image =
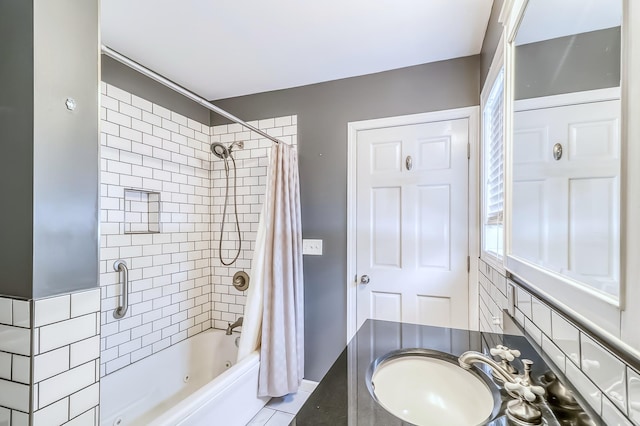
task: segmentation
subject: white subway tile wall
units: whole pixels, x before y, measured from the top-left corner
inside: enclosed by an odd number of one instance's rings
[[[632,369],[627,368],[628,391],[629,411],[629,416],[635,425],[640,424],[640,374]]]
[[[23,426],[29,425],[29,397],[31,377],[30,369],[31,339],[30,302],[22,300],[0,297],[0,425]]]
[[[100,288],[34,301],[35,324],[33,330],[33,378],[31,382],[33,421],[33,426],[71,424],[98,425],[99,386],[100,324]]]
[[[211,327],[211,261],[210,132],[210,128],[108,84],[102,83],[101,188],[101,227],[100,280],[102,295],[101,375],[109,374],[134,362]],[[131,216],[125,217],[125,188],[160,193],[160,233],[125,234],[125,224],[136,219]],[[121,291],[120,274],[112,268],[117,259],[124,259],[128,265],[130,282],[129,311],[123,319],[115,320],[112,312],[119,306]]]
[[[634,369],[593,339],[589,334],[519,286],[513,282],[517,290],[515,313],[514,317],[516,321],[542,349],[567,377],[593,409],[601,416],[607,425],[640,425],[640,374]],[[480,327],[481,331],[502,332],[501,327],[491,324],[491,319],[498,311],[503,315],[502,309],[507,307],[506,294],[502,292],[504,276],[481,259],[479,263],[480,303]]]
[[[503,331],[503,310],[507,308],[507,301],[506,286],[493,285],[493,282],[506,282],[506,278],[481,260],[479,262],[479,272],[478,276],[479,282],[480,330],[483,331],[501,334]]]
[[[226,177],[224,160],[214,157],[212,167],[212,231],[213,235],[212,248],[212,316],[214,328],[225,329],[228,322],[233,322],[243,314],[246,301],[245,293],[235,289],[232,284],[232,277],[238,270],[250,273],[257,230],[266,187],[268,154],[273,142],[236,124],[212,126],[211,143],[218,142],[227,144],[244,141],[244,149],[236,149],[232,152],[236,162],[237,172],[236,190],[238,215],[242,240],[241,250],[236,263],[228,268],[219,261],[219,245],[226,190]],[[234,259],[238,249],[238,238],[235,226],[234,194],[233,173],[229,174],[229,197],[223,237],[222,254],[225,264]],[[287,116],[248,123],[291,145],[297,145],[297,116]]]
[[[250,271],[256,233],[266,183],[267,153],[273,142],[236,124],[209,127],[103,82],[102,86],[101,185],[101,222],[100,283],[102,290],[101,376],[106,375],[211,327],[223,328],[243,314],[246,296],[231,285],[232,275],[239,270]],[[214,142],[244,142],[244,149],[234,148],[237,171],[237,209],[243,241],[238,261],[230,268],[218,261],[218,246],[226,183],[224,161],[210,154],[210,144]],[[160,193],[159,233],[125,234],[125,224],[138,216],[125,216],[125,188]],[[250,123],[289,144],[296,144],[297,116],[288,116],[257,121]],[[117,258],[127,261],[130,282],[129,311],[123,319],[115,320],[113,310],[119,305],[121,286],[119,274],[112,269]],[[223,239],[223,256],[226,261],[233,259],[237,245],[234,203],[230,201]],[[234,196],[232,172],[229,196]]]

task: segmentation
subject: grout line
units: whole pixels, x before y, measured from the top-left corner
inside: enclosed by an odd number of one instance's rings
[[[70,367],[65,370],[60,372],[53,375],[32,383],[33,385],[42,383],[50,379],[57,377],[70,371],[86,365],[90,363],[96,363],[94,362],[100,358],[95,358],[88,361],[78,365],[74,367]],[[69,358],[69,366],[70,364],[70,356]]]
[[[565,364],[569,362],[601,393],[600,404],[600,413],[603,413],[604,401],[604,397],[608,400],[612,406],[616,408],[624,417],[630,420],[629,392],[628,369],[635,370],[632,366],[628,364],[614,353],[595,340],[594,341],[604,352],[612,356],[623,365],[624,369],[623,379],[624,378],[625,399],[623,402],[625,407],[625,411],[621,410],[618,405],[610,400],[605,389],[604,390],[594,382],[590,375],[581,368],[582,360],[582,336],[589,336],[585,332],[572,321],[562,315],[553,308],[539,300],[550,312],[555,313],[561,316],[578,331],[578,360],[580,365],[577,365],[571,357],[566,354],[564,350],[560,349],[565,358]],[[553,344],[557,346],[557,342],[540,328],[541,335],[549,339]],[[523,314],[526,322],[528,320],[533,325],[537,327],[537,324],[528,316]],[[553,315],[551,315],[551,333],[553,336]],[[489,279],[490,284],[498,289],[498,285]],[[481,305],[480,313],[485,316]],[[520,310],[517,304],[516,298],[516,309]],[[530,295],[528,291],[524,291]],[[480,298],[481,302],[484,299]]]

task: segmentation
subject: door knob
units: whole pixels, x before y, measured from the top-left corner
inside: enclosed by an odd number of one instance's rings
[[[362,275],[360,279],[360,283],[363,284],[368,284],[370,281],[370,277],[367,275]]]
[[[412,158],[411,156],[407,156],[405,162],[406,168],[409,172],[411,170],[413,165],[412,162]]]
[[[563,152],[563,148],[561,144],[560,143],[556,143],[553,147],[553,156],[555,160],[559,160],[562,158]]]

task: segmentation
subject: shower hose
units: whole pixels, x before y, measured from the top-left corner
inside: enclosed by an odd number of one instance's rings
[[[242,239],[237,208],[237,177],[235,160],[229,151],[227,155],[224,156],[224,160],[226,180],[225,198],[220,232],[219,247],[219,258],[221,263],[225,266],[230,266],[234,264],[240,255],[242,243]],[[227,210],[229,198],[229,176],[230,172],[229,161],[229,157],[233,165],[233,184],[234,188],[233,193],[234,210],[237,234],[238,236],[238,244],[237,251],[234,258],[230,262],[226,262],[223,258],[222,251],[222,243],[227,213]]]

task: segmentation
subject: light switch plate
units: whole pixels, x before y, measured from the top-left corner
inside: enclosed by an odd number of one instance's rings
[[[323,247],[323,241],[319,239],[303,239],[303,255],[322,255]]]

